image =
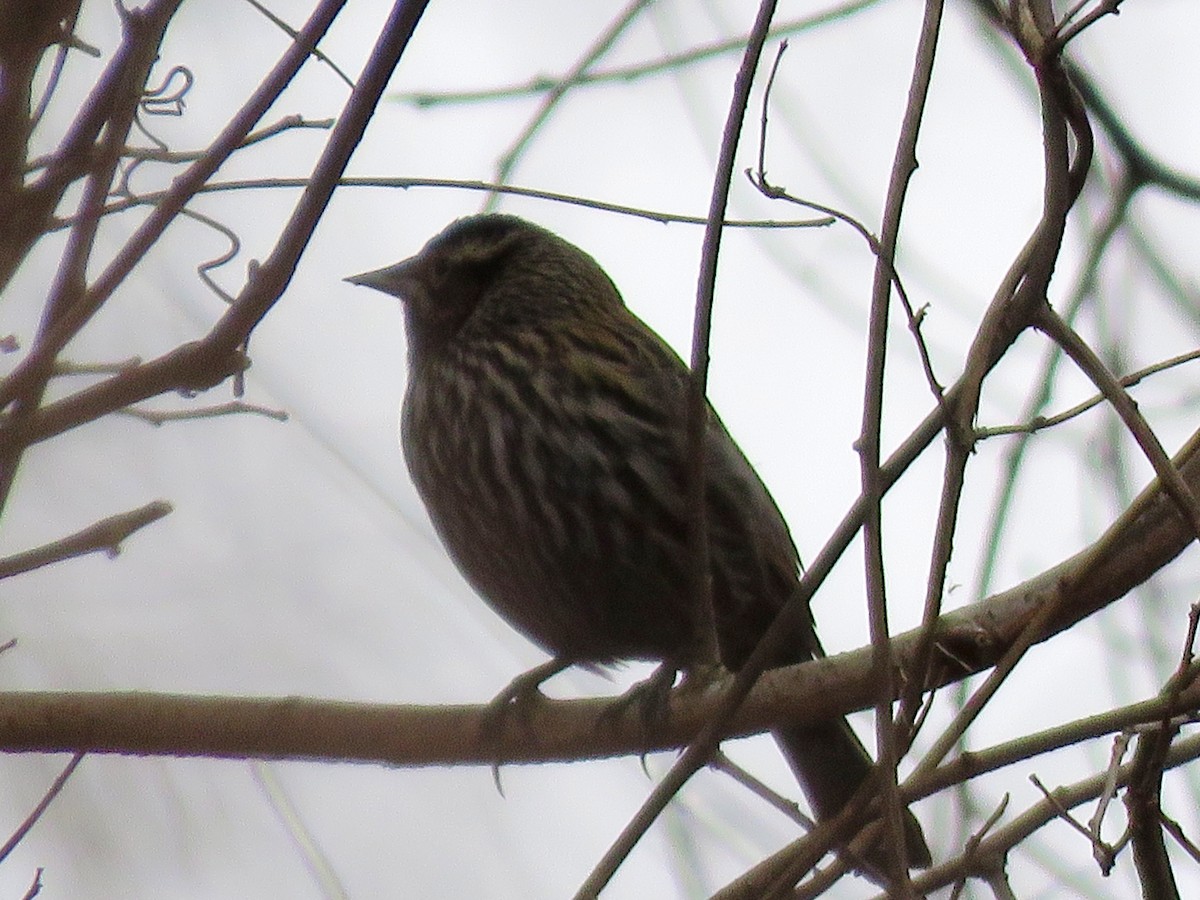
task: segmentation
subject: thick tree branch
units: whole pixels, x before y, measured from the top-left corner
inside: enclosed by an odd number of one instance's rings
[[[518,763],[612,756],[681,746],[691,740],[725,703],[721,690],[698,696],[672,697],[668,721],[648,733],[641,713],[618,700],[545,701],[530,708],[527,720],[510,717],[493,742],[479,739],[489,710],[486,705],[442,707],[386,706],[288,698],[262,699],[212,698],[134,693],[11,693],[0,696],[0,752],[97,752],[152,755],[326,759],[408,765],[491,764],[497,759]],[[934,688],[993,666],[1021,634],[1032,616],[1049,603],[1054,607],[1039,641],[1049,638],[1117,600],[1175,558],[1191,542],[1191,530],[1156,482],[1092,545],[1027,582],[944,615],[939,619]],[[726,732],[730,736],[760,732],[782,719],[801,726],[874,705],[877,685],[872,673],[872,649],[868,648],[766,673],[748,696]],[[1200,484],[1199,432],[1173,461],[1194,491]],[[918,647],[919,629],[894,637],[897,666],[906,669]]]

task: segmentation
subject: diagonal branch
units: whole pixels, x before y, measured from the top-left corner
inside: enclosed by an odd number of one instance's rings
[[[411,0],[396,5],[303,193],[269,257],[263,262],[230,308],[203,339],[181,345],[166,354],[37,411],[25,426],[4,438],[24,447],[126,406],[170,390],[201,391],[215,386],[248,365],[240,347],[282,294],[326,206],[425,7],[427,0]],[[178,177],[124,249],[88,290],[87,301],[76,305],[46,339],[55,352],[94,313],[212,172],[239,144],[294,75],[345,0],[326,0],[306,25],[297,40],[203,158]],[[27,366],[19,366],[0,386],[0,403],[19,394],[32,374]]]
[[[891,883],[907,897],[913,896],[908,878],[909,864],[905,854],[903,809],[896,790],[896,766],[901,747],[892,715],[892,703],[895,696],[895,675],[888,616],[883,547],[882,501],[886,490],[881,470],[881,438],[888,324],[895,258],[905,200],[917,165],[916,150],[932,76],[943,11],[943,0],[926,0],[902,127],[893,158],[873,279],[867,338],[861,430],[856,445],[860,461],[860,479],[867,512],[862,532],[868,618],[878,690],[875,707],[877,767],[882,776],[878,782],[884,791]]]
[[[121,543],[136,531],[169,514],[172,510],[171,504],[158,500],[136,509],[114,515],[97,522],[73,534],[46,545],[0,559],[0,579],[23,573],[70,558],[101,551],[112,557],[119,553]]]
[[[734,160],[753,82],[776,5],[775,0],[761,0],[733,89],[711,195],[698,278],[686,428],[688,454],[687,489],[691,522],[688,529],[688,551],[697,575],[692,585],[701,614],[702,640],[710,642],[705,648],[709,660],[717,660],[715,620],[708,580],[709,573],[704,470],[704,437],[708,415],[705,395],[709,356],[708,344],[719,247],[732,176]],[[577,898],[597,896],[638,841],[686,781],[708,761],[719,742],[724,722],[735,710],[763,666],[747,663],[734,690],[729,691],[719,712],[672,767],[579,888]]]

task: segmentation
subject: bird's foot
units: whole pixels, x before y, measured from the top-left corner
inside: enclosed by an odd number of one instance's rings
[[[730,671],[722,665],[714,662],[692,666],[685,670],[683,678],[679,686],[680,694],[700,694],[724,685],[732,677]]]
[[[624,694],[615,700],[598,722],[603,722],[624,716],[630,711],[636,711],[646,732],[650,733],[654,728],[667,720],[669,712],[669,700],[680,670],[678,666],[665,660],[650,677],[630,687]]]
[[[517,676],[489,702],[481,722],[480,741],[497,747],[510,717],[515,713],[521,725],[528,727],[530,712],[538,701],[546,699],[539,688],[544,682],[574,664],[570,658],[556,657]],[[499,751],[492,763],[493,778],[499,792],[503,794],[499,773],[500,767],[505,760]]]
[[[543,683],[573,664],[571,659],[556,657],[517,676],[489,702],[483,721],[482,730],[485,737],[496,737],[502,730],[509,715],[514,712],[519,714],[523,722],[527,721],[529,711],[536,702],[545,698],[540,689]]]

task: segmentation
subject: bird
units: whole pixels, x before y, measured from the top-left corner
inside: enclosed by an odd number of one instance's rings
[[[709,403],[704,424],[705,490],[712,616],[702,616],[690,574],[687,415],[690,371],[670,346],[628,308],[612,280],[590,254],[543,227],[513,215],[490,213],[459,218],[429,240],[414,257],[345,280],[397,297],[404,311],[409,373],[401,410],[400,435],[407,468],[441,541],[466,580],[503,619],[553,657],[548,672],[574,664],[602,667],[630,660],[660,661],[665,669],[687,672],[701,668],[713,644],[700,630],[715,627],[720,663],[733,672],[740,669],[799,582],[800,560],[786,522],[766,487]],[[819,820],[836,815],[873,771],[871,758],[845,719],[801,726],[779,725],[772,731]],[[770,663],[774,668],[824,655],[809,615]],[[907,861],[913,868],[930,865],[930,854],[918,819],[906,809],[903,824]],[[886,849],[874,848],[866,860],[886,870]]]

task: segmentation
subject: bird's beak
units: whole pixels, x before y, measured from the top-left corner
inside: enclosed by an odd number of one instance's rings
[[[415,259],[407,259],[391,266],[346,277],[344,280],[352,284],[366,286],[393,296],[403,298],[408,295],[415,281],[413,272]]]

